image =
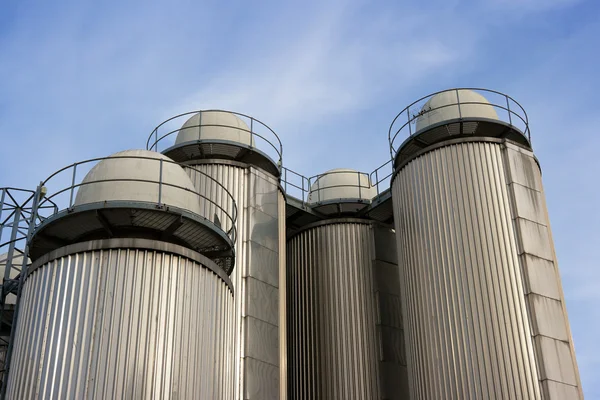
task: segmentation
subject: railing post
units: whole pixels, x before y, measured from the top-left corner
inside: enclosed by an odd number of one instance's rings
[[[73,205],[73,198],[75,183],[76,176],[77,164],[74,164],[73,172],[72,177],[71,187],[70,194],[69,208],[70,210]]]
[[[321,192],[321,184],[319,182],[319,176],[318,176],[316,181],[315,184],[317,184],[317,200],[320,204],[321,200],[320,198]],[[309,192],[311,185],[309,180],[309,182]]]
[[[455,89],[456,93],[457,101],[458,110],[459,114],[459,119],[462,119],[462,115],[461,106],[459,95],[459,90],[457,89]]]
[[[376,187],[377,195],[381,194],[379,192],[379,184],[378,173],[378,169],[375,170],[375,175]]]
[[[163,165],[163,160],[161,157],[159,164],[159,179],[158,198],[158,204],[160,208],[162,205],[162,185]]]
[[[358,182],[359,194],[359,199],[363,198],[362,197],[361,192],[361,173],[357,171]]]
[[[154,146],[151,147],[154,147],[154,151],[158,152],[158,128],[156,128],[154,132],[155,140]],[[152,151],[152,148],[151,149]]]
[[[201,135],[202,121],[202,113],[201,111],[197,114],[199,115],[198,130],[198,141],[202,140],[201,139]]]
[[[407,120],[409,128],[409,136],[412,136],[412,126],[411,128],[412,121],[410,115],[410,111],[408,107],[406,108],[407,114]],[[396,137],[397,135],[399,133],[396,133]],[[394,138],[395,140],[395,137]],[[393,158],[393,155],[392,156]]]
[[[508,96],[505,95],[507,107],[508,115],[509,119],[509,123],[512,127],[512,119],[510,107],[509,100]]]
[[[253,128],[253,124],[254,118],[251,117],[250,120],[250,135],[251,133],[250,147],[254,147],[252,145],[254,135]]]
[[[304,204],[305,200],[305,190],[304,186],[305,182],[305,177],[303,176],[301,177],[302,187],[302,201]]]

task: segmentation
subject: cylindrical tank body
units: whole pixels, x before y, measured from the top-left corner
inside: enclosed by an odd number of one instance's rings
[[[405,320],[411,399],[582,399],[581,389],[551,237],[539,168],[530,150],[502,139],[478,137],[448,140],[428,147],[397,168],[392,187]]]
[[[164,153],[190,166],[186,169],[197,191],[211,198],[218,198],[221,188],[205,174],[217,181],[230,192],[237,207],[237,239],[235,245],[235,265],[231,274],[231,279],[236,292],[233,316],[236,336],[233,353],[234,361],[234,395],[236,399],[285,399],[285,354],[280,339],[286,328],[279,315],[285,313],[284,299],[280,296],[281,281],[286,274],[280,274],[285,251],[285,222],[285,201],[279,185],[280,163],[271,159],[267,150],[272,149],[280,158],[282,151],[278,137],[270,128],[253,118],[230,112],[218,110],[206,110],[180,115],[187,119],[178,131],[174,146],[166,149]],[[211,204],[203,204],[200,208],[208,207],[208,215],[214,214],[217,220],[222,220],[223,211]],[[228,210],[231,199],[222,198],[216,202]],[[239,117],[246,117],[247,123]]]
[[[527,117],[523,108],[509,96],[485,89],[453,89],[432,95],[417,115],[411,114],[408,107],[397,116],[390,128],[391,147],[400,131],[416,122],[417,132],[406,139],[395,154],[392,193],[401,275],[411,399],[540,399],[579,399],[583,397],[557,264],[543,191],[540,168],[531,150]],[[397,124],[400,115],[406,115],[408,120]],[[495,100],[489,102],[482,93]]]
[[[367,220],[347,218],[328,220],[307,226],[288,241],[287,250],[288,386],[289,399],[404,399],[407,393],[406,362],[403,337],[399,287],[400,283],[395,246],[395,236],[392,229]]]
[[[281,381],[280,360],[281,335],[284,328],[280,322],[280,298],[282,259],[282,252],[286,249],[280,245],[285,242],[285,222],[280,219],[285,216],[285,202],[276,177],[254,166],[229,160],[214,159],[188,162],[194,167],[187,170],[198,191],[209,191],[213,189],[210,182],[195,170],[203,172],[220,182],[231,193],[237,204],[238,215],[237,220],[236,263],[230,278],[236,291],[234,311],[234,324],[237,334],[234,351],[235,383],[235,399],[273,399],[284,398],[280,394]]]
[[[79,243],[58,249],[35,261],[24,284],[7,396],[13,399],[46,398],[146,398],[150,397],[175,398],[231,399],[233,395],[233,380],[231,359],[234,337],[232,320],[233,294],[230,280],[215,263],[198,253],[174,244],[144,239],[111,239]]]

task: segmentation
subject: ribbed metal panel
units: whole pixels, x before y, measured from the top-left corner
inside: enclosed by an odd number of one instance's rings
[[[284,204],[278,200],[280,195],[277,179],[256,168],[233,162],[215,160],[192,166],[219,181],[232,194],[238,208],[237,229],[238,236],[235,246],[236,256],[235,267],[230,276],[235,290],[235,322],[236,342],[234,351],[235,355],[235,399],[279,399],[280,387],[279,298],[280,242],[285,236],[285,222],[279,223],[279,216],[285,212]],[[196,188],[202,193],[209,190],[218,190],[204,176],[191,169],[187,170]],[[219,215],[219,210],[213,211]]]
[[[530,324],[535,347],[542,395],[544,399],[584,399],[568,318],[552,236],[539,165],[532,152],[509,142],[505,142],[504,157],[508,171],[507,177],[509,194],[511,198],[513,219],[517,235],[517,241],[524,281],[526,298],[529,308]]]
[[[146,398],[233,399],[232,353],[233,341],[232,313],[233,309],[233,295],[227,284],[210,269],[196,261],[171,252],[139,249],[113,248],[80,252],[59,257],[43,264],[28,276],[23,289],[21,314],[18,322],[13,361],[8,388],[8,398],[16,399],[83,398]]]
[[[280,400],[285,400],[288,398],[287,391],[287,372],[288,374],[287,365],[287,300],[286,287],[287,283],[286,264],[286,203],[284,195],[281,191],[278,196],[278,210],[279,214],[278,218],[279,228],[279,299],[279,316],[280,330],[279,329],[280,340]]]
[[[235,335],[233,352],[234,356],[233,372],[234,378],[234,395],[236,400],[243,399],[243,379],[244,373],[242,333],[244,332],[242,312],[244,306],[242,301],[246,294],[246,286],[243,277],[243,266],[247,264],[248,213],[246,212],[248,205],[247,168],[232,165],[211,163],[194,165],[192,169],[186,169],[196,188],[203,193],[211,191],[216,194],[219,188],[203,175],[198,173],[195,169],[204,172],[218,181],[231,193],[236,202],[238,212],[237,221],[237,239],[235,245],[236,260],[234,269],[230,277],[236,293],[234,304],[234,329]],[[214,208],[213,212],[220,216],[220,211]]]
[[[401,168],[392,184],[399,262],[402,273],[402,298],[404,310],[411,399],[537,399],[541,397],[517,248],[515,226],[512,220],[510,199],[507,186],[507,168],[500,143],[468,142],[441,147],[421,155]]]
[[[392,321],[401,321],[401,315],[390,316],[378,302],[382,292],[387,300],[393,298],[385,291],[378,290],[378,280],[384,276],[375,272],[378,264],[372,224],[367,221],[359,222],[354,220],[345,222],[334,221],[309,228],[299,233],[288,241],[287,250],[288,393],[290,399],[367,399],[398,398],[398,393],[382,397],[382,386],[390,387],[381,370],[392,371],[386,363],[394,363],[405,356],[401,332],[390,326],[381,326],[385,324],[395,325]],[[399,285],[397,270],[395,276],[392,269],[388,276],[392,278],[391,287]],[[402,375],[388,376],[396,382],[402,380]],[[388,310],[395,309],[399,315],[400,309],[391,305]],[[384,338],[388,333],[392,336],[389,341]],[[395,257],[394,249],[387,249]]]

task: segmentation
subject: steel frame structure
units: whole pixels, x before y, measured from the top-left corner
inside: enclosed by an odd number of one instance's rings
[[[1,384],[0,399],[4,399],[6,394],[6,387],[14,341],[14,328],[18,319],[21,291],[29,265],[29,243],[36,225],[46,218],[39,213],[49,210],[54,213],[59,209],[54,202],[50,201],[40,207],[39,204],[46,191],[41,183],[36,190],[23,189],[10,187],[0,188],[0,253],[6,253],[0,261],[0,267],[4,267],[0,293],[0,378]],[[10,295],[16,296],[14,303],[6,301]]]

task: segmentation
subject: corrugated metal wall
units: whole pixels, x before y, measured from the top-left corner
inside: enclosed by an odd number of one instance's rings
[[[565,303],[552,236],[542,183],[541,172],[532,152],[507,142],[503,151],[507,172],[508,191],[511,197],[513,222],[517,233],[516,241],[524,280],[524,288],[531,321],[532,332],[535,348],[542,394],[544,399],[558,400],[567,399],[584,399]]]
[[[214,162],[198,164],[193,167],[213,177],[229,190],[236,202],[238,210],[238,235],[236,243],[236,262],[231,277],[236,295],[235,300],[236,341],[235,352],[235,399],[279,399],[280,386],[279,299],[280,241],[285,239],[285,225],[279,223],[280,210],[279,192],[277,179],[256,168],[235,163],[222,162],[215,160]],[[191,169],[187,169],[198,191],[213,190],[214,183]]]
[[[288,389],[289,399],[367,399],[398,398],[402,392],[402,368],[406,365],[402,337],[400,307],[398,293],[399,279],[394,250],[385,245],[381,247],[380,256],[374,238],[374,228],[369,221],[350,220],[345,222],[335,221],[308,228],[290,239],[287,246]],[[388,228],[388,235],[394,236]]]
[[[197,262],[179,255],[161,251],[134,249],[109,249],[94,251],[87,251],[60,257],[43,265],[30,274],[24,285],[20,317],[18,322],[13,361],[8,388],[8,399],[50,398],[146,398],[233,399],[232,353],[233,341],[232,319],[233,295],[227,284],[209,269]]]
[[[393,196],[404,309],[411,399],[541,399],[532,336],[524,293],[515,226],[513,222],[503,146],[495,143],[469,142],[438,148],[420,156],[401,168],[393,182]]]
[[[284,195],[280,192],[278,198],[279,215],[278,217],[280,238],[279,243],[279,318],[280,329],[279,332],[280,347],[279,351],[280,355],[280,400],[284,400],[288,399],[287,386],[288,379],[287,376],[287,311],[286,282],[287,278],[286,267],[286,202]]]

